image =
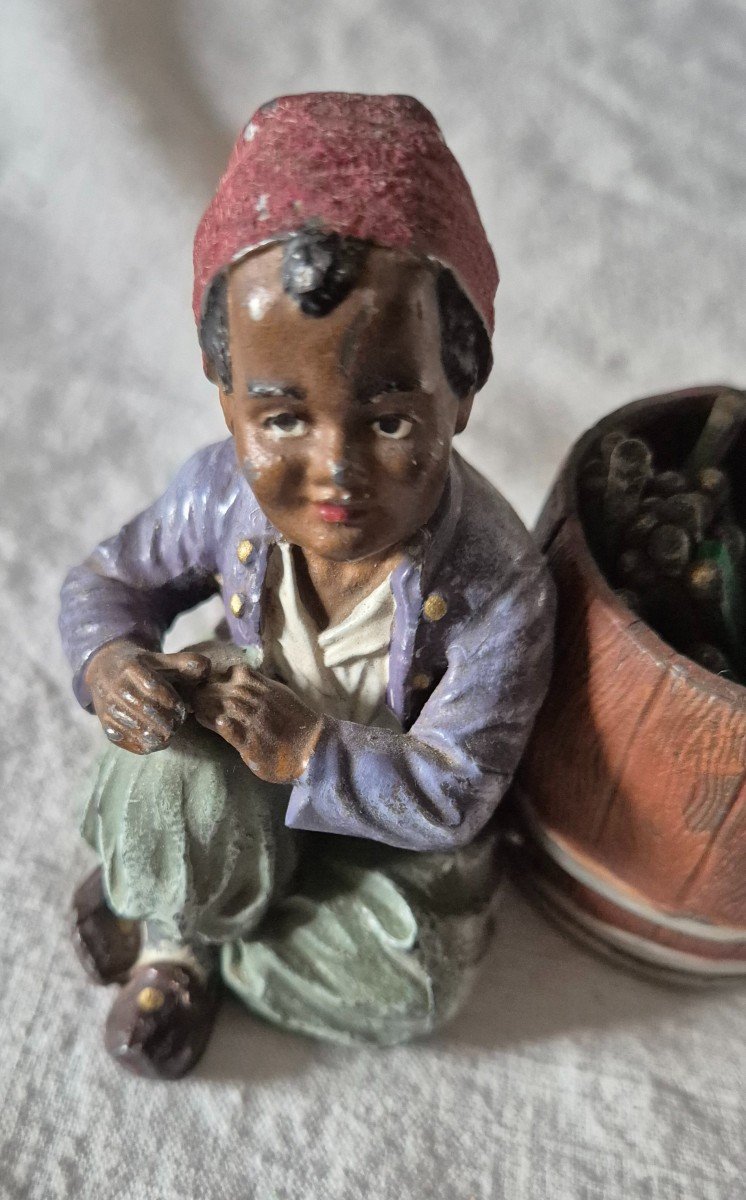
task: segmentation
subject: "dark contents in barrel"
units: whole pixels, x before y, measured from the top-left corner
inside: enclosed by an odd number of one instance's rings
[[[746,458],[746,393],[730,390],[718,394],[705,421],[693,427],[690,419],[674,429],[676,414],[669,414],[669,427],[641,431],[619,428],[605,433],[590,449],[579,471],[580,511],[591,550],[618,597],[657,631],[669,644],[704,667],[728,679],[746,684],[746,530],[743,462]]]

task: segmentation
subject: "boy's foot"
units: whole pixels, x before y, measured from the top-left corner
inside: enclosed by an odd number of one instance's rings
[[[105,985],[125,980],[138,957],[141,941],[139,923],[117,917],[107,905],[103,889],[101,868],[97,867],[85,878],[73,895],[71,921],[71,939],[78,958],[89,977],[96,983]]]
[[[217,973],[213,973],[205,981],[197,971],[180,962],[161,961],[141,964],[135,967],[128,982],[117,997],[108,1016],[105,1032],[105,1048],[122,1066],[136,1074],[153,1078],[176,1079],[187,1073],[199,1060],[211,1035],[220,1001]]]

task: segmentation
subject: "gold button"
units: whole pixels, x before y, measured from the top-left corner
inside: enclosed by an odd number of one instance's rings
[[[235,593],[231,596],[229,604],[231,612],[236,618],[240,618],[243,614],[245,605],[243,597],[239,593]]]
[[[238,543],[237,550],[237,557],[242,564],[245,564],[248,560],[253,550],[253,543],[247,539],[243,539]]]
[[[415,690],[423,690],[429,687],[432,679],[426,674],[416,674],[412,680],[412,685]]]
[[[448,609],[446,601],[439,593],[433,592],[427,598],[423,607],[423,613],[426,619],[430,621],[438,621],[447,613]]]
[[[156,1011],[161,1008],[165,1001],[164,993],[160,989],[149,986],[145,986],[139,993],[137,997],[137,1004],[141,1011],[148,1013]]]

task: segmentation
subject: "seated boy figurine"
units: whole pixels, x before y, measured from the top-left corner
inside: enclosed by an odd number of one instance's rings
[[[392,1044],[432,1031],[462,1004],[487,941],[496,875],[494,811],[512,778],[549,678],[553,598],[543,561],[508,503],[451,449],[490,370],[496,266],[466,181],[428,110],[410,97],[333,94],[286,96],[262,107],[241,135],[195,241],[195,309],[208,377],[217,385],[229,438],[191,457],[162,496],[70,573],[63,588],[61,627],[80,703],[96,713],[110,742],[86,802],[82,831],[101,862],[74,898],[74,936],[81,959],[98,982],[121,983],[106,1026],[106,1046],[121,1064],[139,1073],[175,1079],[196,1063],[213,1027],[221,979],[253,1012],[291,1030],[338,1040]],[[218,590],[224,599],[228,637],[178,653],[161,653],[161,639],[175,617]]]

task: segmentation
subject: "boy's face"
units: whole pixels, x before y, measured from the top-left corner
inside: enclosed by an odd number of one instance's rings
[[[452,437],[466,425],[473,395],[459,401],[450,388],[442,368],[439,319],[433,273],[413,258],[394,251],[371,249],[354,289],[327,317],[306,316],[281,287],[282,248],[275,244],[246,258],[230,270],[228,289],[229,342],[232,366],[232,393],[220,392],[226,423],[235,440],[238,461],[268,519],[290,542],[330,560],[353,561],[379,554],[406,542],[431,517],[445,485]]]

